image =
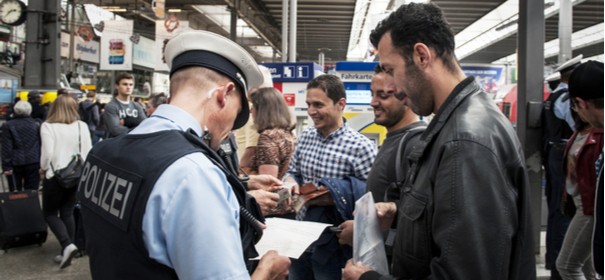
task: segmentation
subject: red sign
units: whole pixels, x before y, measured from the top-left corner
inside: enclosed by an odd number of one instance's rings
[[[283,95],[287,105],[290,106],[295,106],[295,94],[293,93],[284,93]]]

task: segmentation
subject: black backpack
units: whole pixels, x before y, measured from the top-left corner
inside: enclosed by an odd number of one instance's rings
[[[87,108],[84,108],[84,102],[80,102],[78,108],[78,110],[80,117],[81,120],[86,123],[89,124],[93,122],[93,118],[91,109],[95,106],[97,106],[97,105],[93,103],[92,105]]]

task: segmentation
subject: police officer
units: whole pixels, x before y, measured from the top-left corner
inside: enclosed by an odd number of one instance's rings
[[[127,135],[103,141],[96,145],[89,155],[80,182],[79,195],[88,243],[92,276],[97,279],[277,279],[285,277],[290,264],[289,259],[272,251],[263,256],[251,277],[246,268],[246,259],[255,256],[254,241],[259,238],[262,217],[254,200],[249,197],[235,175],[228,171],[219,155],[215,152],[232,128],[238,128],[245,124],[249,115],[246,96],[247,83],[253,86],[260,83],[261,75],[253,58],[240,46],[228,39],[207,31],[187,31],[171,39],[165,47],[165,58],[170,67],[171,95],[169,103],[159,106],[155,113]]]
[[[556,88],[544,102],[542,114],[543,130],[543,163],[545,170],[545,194],[547,199],[548,213],[546,236],[546,243],[545,264],[546,268],[551,270],[551,279],[561,279],[555,265],[557,257],[561,248],[565,235],[571,219],[563,215],[560,210],[561,201],[565,187],[565,175],[563,163],[563,158],[566,142],[572,134],[574,123],[569,104],[568,86],[567,83],[573,69],[581,63],[582,54],[560,65],[556,70],[555,74],[547,77],[546,81],[550,83],[557,80],[561,80]]]

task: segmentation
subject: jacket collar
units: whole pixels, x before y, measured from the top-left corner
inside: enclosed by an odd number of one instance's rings
[[[411,159],[416,160],[420,159],[429,143],[431,143],[433,137],[439,133],[448,119],[450,118],[454,111],[466,98],[472,94],[482,90],[480,85],[475,80],[474,76],[469,76],[462,81],[454,88],[452,92],[447,98],[433,118],[425,132],[423,134],[417,146],[411,153],[409,157]]]

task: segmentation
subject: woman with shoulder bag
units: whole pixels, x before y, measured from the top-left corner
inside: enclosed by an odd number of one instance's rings
[[[73,213],[76,197],[77,185],[64,186],[60,183],[55,174],[69,165],[75,155],[79,155],[84,161],[91,147],[91,139],[87,124],[79,120],[78,105],[75,99],[67,95],[59,95],[51,106],[48,117],[41,127],[40,131],[42,144],[40,165],[41,172],[44,176],[43,185],[43,211],[48,225],[57,238],[62,248],[61,255],[55,257],[55,261],[60,263],[60,268],[65,268],[71,264],[71,260],[77,252],[77,248],[73,243],[75,231],[75,224]]]

